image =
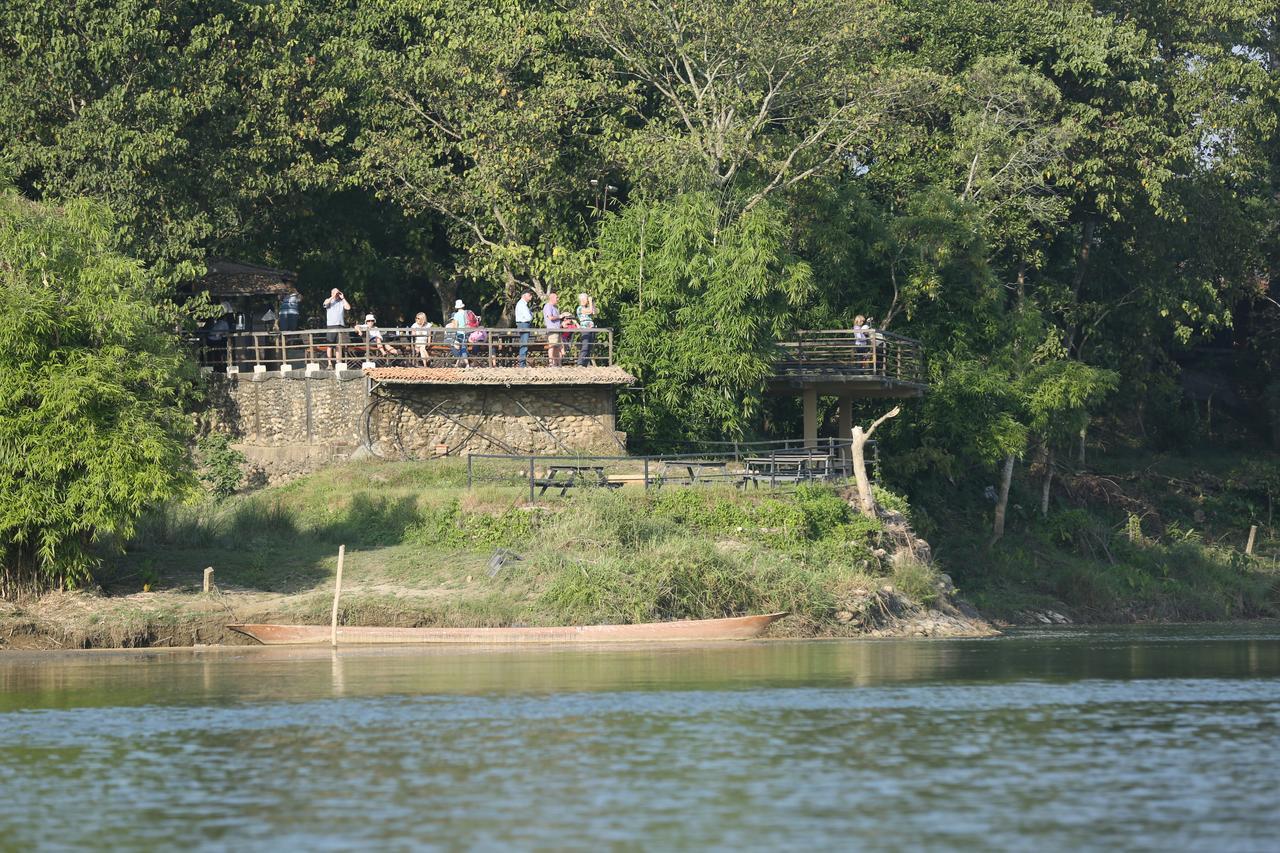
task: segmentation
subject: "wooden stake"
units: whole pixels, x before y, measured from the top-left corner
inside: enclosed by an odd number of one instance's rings
[[[345,545],[340,545],[338,555],[334,597],[331,618],[331,640],[332,646],[337,647],[337,626],[339,602],[341,591],[343,567],[345,554]]]
[[[1245,555],[1251,555],[1253,552],[1257,530],[1257,525],[1251,525],[1245,550]]]
[[[211,591],[214,571],[213,567],[209,566],[204,569],[203,578],[203,592],[208,593]]]

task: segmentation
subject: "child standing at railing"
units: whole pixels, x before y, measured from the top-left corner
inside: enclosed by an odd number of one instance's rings
[[[854,362],[857,368],[863,372],[869,372],[872,365],[870,342],[871,328],[868,323],[868,319],[862,315],[857,315],[854,320],[853,330],[854,334]]]

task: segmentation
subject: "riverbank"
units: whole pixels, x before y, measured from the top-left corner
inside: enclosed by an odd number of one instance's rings
[[[338,544],[347,545],[341,608],[343,624],[464,626],[588,624],[692,619],[784,610],[790,613],[769,635],[777,637],[906,636],[972,636],[992,633],[990,626],[956,596],[951,580],[926,562],[890,555],[883,527],[854,513],[841,491],[823,485],[778,492],[737,492],[733,488],[597,491],[528,504],[525,490],[496,471],[495,481],[466,492],[464,467],[456,462],[392,463],[365,460],[223,502],[173,506],[147,519],[127,552],[99,572],[101,589],[46,596],[0,609],[0,646],[11,648],[77,648],[249,642],[224,627],[233,622],[328,622]],[[214,592],[201,592],[204,567],[214,566]]]
[[[1012,484],[1005,535],[995,546],[990,545],[992,507],[972,478],[954,483],[940,480],[913,501],[915,527],[933,544],[939,561],[983,614],[997,623],[1026,624],[1045,622],[1109,623],[1218,621],[1280,617],[1280,535],[1274,505],[1280,497],[1280,458],[1274,454],[1218,451],[1189,454],[1118,453],[1092,458],[1086,468],[1056,472],[1047,512],[1041,512],[1044,469],[1034,465],[1019,468]],[[1256,526],[1251,554],[1247,554],[1250,527]]]

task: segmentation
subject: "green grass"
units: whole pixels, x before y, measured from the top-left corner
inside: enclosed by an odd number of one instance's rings
[[[1104,457],[1093,461],[1086,476],[1070,476],[1056,488],[1048,517],[1040,517],[1037,483],[1015,478],[1005,538],[988,550],[991,508],[967,493],[939,490],[915,509],[944,566],[965,595],[988,615],[1016,620],[1028,610],[1051,608],[1091,621],[1170,620],[1212,620],[1280,616],[1280,544],[1262,475],[1277,465],[1274,459],[1220,452],[1191,458],[1166,455]],[[1253,557],[1242,551],[1251,524],[1260,526]]]
[[[309,619],[325,619],[339,543],[347,545],[343,605],[347,622],[448,625],[576,624],[698,618],[783,610],[797,614],[789,623],[796,633],[840,633],[834,614],[887,582],[926,598],[937,595],[932,571],[922,567],[909,579],[875,557],[880,526],[857,515],[834,487],[803,487],[779,493],[737,491],[732,488],[592,491],[527,505],[527,492],[517,484],[488,484],[467,492],[464,466],[447,460],[422,463],[367,462],[330,469],[285,485],[224,501],[168,507],[145,520],[129,552],[102,576],[108,591],[136,591],[143,568],[159,577],[158,588],[195,588],[205,565],[213,565],[219,586],[293,594],[296,613]],[[523,556],[491,576],[487,563],[497,547]]]

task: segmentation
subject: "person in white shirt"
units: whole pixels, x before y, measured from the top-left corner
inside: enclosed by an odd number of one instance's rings
[[[517,328],[520,332],[520,346],[518,354],[518,367],[527,367],[528,345],[530,334],[529,330],[532,326],[533,316],[530,306],[533,296],[532,291],[525,291],[518,300],[515,307],[515,319]]]
[[[868,319],[862,315],[857,315],[854,320],[853,330],[854,334],[854,350],[855,364],[865,372],[871,372],[873,361],[870,345],[871,328],[868,323]]]
[[[345,341],[345,311],[351,308],[344,295],[336,286],[331,291],[331,296],[322,303],[326,313],[327,337],[328,346],[324,347],[328,358],[331,364],[342,359],[342,351],[341,346]]]
[[[363,323],[355,325],[355,330],[364,334],[366,343],[366,354],[370,356],[376,354],[387,356],[393,354],[393,350],[385,344],[380,330],[377,326],[374,314],[367,314]]]
[[[426,330],[431,328],[432,324],[428,322],[425,313],[417,312],[415,322],[409,327],[412,331],[415,349],[423,367],[429,367],[429,354],[428,349],[430,334]]]

